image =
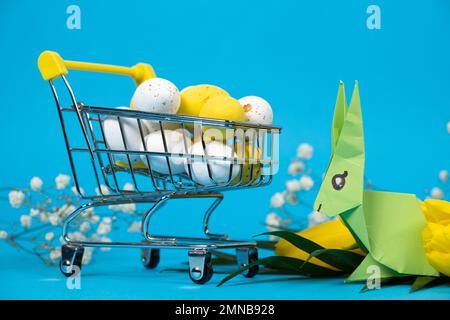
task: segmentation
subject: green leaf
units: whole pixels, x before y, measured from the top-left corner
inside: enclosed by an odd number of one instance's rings
[[[418,276],[413,283],[410,290],[410,293],[412,293],[419,290],[424,288],[432,282],[437,279],[436,277],[424,276]]]
[[[361,263],[364,259],[364,256],[358,254],[351,251],[342,250],[338,249],[323,249],[312,252],[306,261],[308,261],[314,257],[328,264],[345,272],[350,273],[354,271]]]
[[[235,255],[229,254],[219,251],[214,250],[210,250],[211,254],[212,254],[217,257],[225,260],[229,260],[231,262],[236,263],[237,259]]]
[[[271,256],[256,261],[235,271],[220,281],[220,283],[216,286],[220,286],[238,275],[254,266],[258,265],[262,265],[268,268],[287,272],[310,277],[330,277],[342,274],[341,272],[336,271],[312,264],[299,259],[289,257],[277,256]]]
[[[275,244],[276,246],[277,241],[267,241],[261,240],[263,241],[256,241],[257,243],[257,247],[262,249],[266,249],[273,250],[275,249]]]
[[[307,262],[314,257],[334,267],[346,272],[351,272],[357,268],[364,258],[365,257],[350,251],[335,249],[326,249],[316,243],[297,234],[291,232],[281,231],[266,232],[263,235],[267,234],[277,236],[287,241],[296,247],[310,254],[307,260]]]
[[[292,232],[286,231],[274,231],[270,232],[266,232],[259,235],[271,235],[279,237],[287,241],[298,248],[308,253],[311,253],[317,250],[324,249],[324,248],[316,243],[297,234]]]

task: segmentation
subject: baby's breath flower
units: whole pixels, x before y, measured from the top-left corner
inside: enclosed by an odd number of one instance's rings
[[[109,190],[108,187],[102,184],[100,186],[100,191],[98,187],[95,189],[96,194],[99,196],[103,195],[107,195],[109,194]]]
[[[266,217],[266,228],[270,231],[275,231],[281,224],[282,220],[280,216],[273,212],[270,212]],[[277,240],[277,237],[272,235],[269,235],[269,240],[273,241]]]
[[[111,232],[111,225],[110,223],[106,223],[103,221],[98,225],[97,230],[97,234],[102,235],[103,235],[107,234]]]
[[[318,225],[329,220],[330,220],[326,215],[320,212],[314,211],[308,215],[308,228]]]
[[[82,233],[78,231],[77,231],[75,232],[74,232],[70,234],[69,233],[69,237],[76,241],[84,241],[86,238],[83,233]]]
[[[42,190],[43,181],[38,177],[36,176],[30,180],[30,187],[32,190],[37,192]]]
[[[47,223],[49,221],[49,217],[47,212],[41,212],[39,215],[39,220],[43,223]]]
[[[311,178],[311,177],[305,175],[300,178],[299,182],[301,186],[301,190],[302,189],[306,191],[307,191],[311,190],[314,185],[314,181]]]
[[[82,264],[89,264],[92,258],[92,253],[93,255],[94,248],[88,247],[86,248],[85,248],[82,261]]]
[[[122,204],[121,208],[122,212],[130,214],[130,213],[134,213],[136,210],[136,204],[134,203],[125,203],[127,204]]]
[[[53,249],[51,250],[49,255],[51,260],[54,261],[60,258],[61,256],[61,251],[58,249]]]
[[[273,212],[270,212],[266,217],[266,223],[269,227],[279,227],[281,223],[282,220],[280,216],[277,214]]]
[[[70,181],[70,176],[64,174],[60,174],[55,178],[56,188],[56,189],[60,190],[64,189],[69,185]]]
[[[8,233],[4,230],[0,230],[0,239],[6,239],[8,237]]]
[[[105,237],[103,237],[100,239],[102,243],[103,242],[108,243],[113,241],[109,238],[104,236]],[[110,251],[112,249],[109,247],[101,247],[101,249],[99,250],[106,252],[106,251]]]
[[[40,210],[35,208],[31,208],[29,214],[32,217],[36,217],[36,216],[40,215]]]
[[[71,190],[75,195],[84,195],[85,193],[84,189],[80,187],[79,189],[80,189],[81,194],[78,191],[76,187],[77,186],[73,186],[71,189]]]
[[[48,241],[52,241],[54,238],[54,233],[52,232],[47,232],[45,235],[45,240]]]
[[[290,180],[285,183],[286,187],[286,189],[290,192],[296,192],[300,191],[301,187],[299,180],[293,179],[294,180]]]
[[[449,172],[446,170],[441,170],[439,173],[439,180],[443,182],[447,182],[449,177]]]
[[[270,203],[270,207],[274,208],[278,208],[283,206],[285,202],[285,201],[284,197],[282,193],[278,192],[279,193],[275,193],[271,198]]]
[[[115,212],[117,212],[121,211],[121,205],[109,205],[108,208],[109,209]]]
[[[80,232],[84,233],[88,232],[91,228],[90,223],[87,221],[85,221],[80,224]]]
[[[440,199],[444,198],[444,194],[442,190],[438,187],[434,187],[434,189],[433,187],[430,193],[432,198],[439,199]]]
[[[287,194],[286,198],[286,202],[290,204],[290,205],[294,205],[298,203],[298,198],[296,194],[294,193],[290,193],[288,194]]]
[[[56,213],[51,213],[53,214],[49,214],[48,217],[49,222],[54,226],[57,226],[60,222],[61,220],[58,214]]]
[[[93,223],[98,223],[100,221],[100,217],[97,215],[93,215],[89,217],[89,220]]]
[[[139,232],[141,231],[141,227],[142,223],[141,221],[135,221],[131,223],[128,228],[127,231],[131,233],[135,232]]]
[[[23,203],[25,198],[25,194],[22,191],[18,190],[14,190],[10,191],[8,196],[10,205],[14,208],[20,208],[20,207]]]
[[[98,235],[94,233],[94,234],[91,235],[89,240],[95,242],[101,241],[100,240],[100,239]]]
[[[296,175],[300,173],[304,170],[304,162],[300,161],[292,161],[288,168],[288,173],[291,175]]]
[[[313,154],[313,148],[310,144],[306,143],[303,143],[299,145],[297,149],[297,157],[302,159],[306,159],[307,160],[312,158]]]
[[[32,222],[32,218],[28,215],[23,215],[20,217],[20,221],[23,228],[27,228],[26,229],[31,227]]]
[[[134,189],[134,187],[132,183],[127,182],[123,187],[123,190],[128,191],[133,191]]]

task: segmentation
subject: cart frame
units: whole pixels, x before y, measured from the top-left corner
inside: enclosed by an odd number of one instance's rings
[[[145,267],[152,269],[159,264],[160,249],[187,249],[189,258],[189,275],[192,281],[199,284],[207,282],[212,277],[211,249],[221,249],[236,248],[238,264],[244,266],[258,259],[256,243],[252,241],[229,240],[226,234],[214,233],[210,231],[209,222],[211,215],[223,200],[222,191],[258,187],[270,184],[278,162],[274,157],[278,137],[281,131],[280,127],[259,125],[241,122],[184,116],[151,113],[135,110],[87,106],[77,100],[66,76],[69,69],[119,74],[131,76],[137,85],[148,79],[156,76],[150,65],[140,63],[130,68],[90,63],[63,60],[56,52],[44,51],[39,58],[38,65],[44,79],[49,82],[56,104],[76,189],[79,195],[87,202],[80,206],[64,220],[62,232],[65,243],[62,247],[60,269],[65,276],[73,276],[76,268],[81,269],[84,247],[132,247],[141,249],[141,259]],[[151,204],[142,220],[142,242],[113,242],[79,241],[70,238],[70,223],[90,208],[124,204],[126,203]],[[154,235],[150,231],[150,221],[158,209],[169,200],[190,198],[215,199],[204,214],[203,223],[204,238]],[[204,154],[189,154],[186,134],[184,134],[185,153],[170,154],[164,131],[167,124],[176,125],[186,131],[191,128],[201,139]],[[204,128],[215,128],[232,134],[230,141],[234,157],[220,157],[208,155],[205,148],[207,141],[204,132]],[[75,159],[76,154],[87,155],[92,173],[90,177],[97,189],[97,194],[85,194],[81,187],[80,172]],[[159,125],[164,145],[164,152],[148,151],[144,140],[145,132],[145,121],[151,121]],[[116,149],[111,148],[105,135],[103,121],[114,118],[119,125],[124,148]],[[135,121],[138,127],[144,150],[134,150],[128,147],[124,125],[126,121]],[[199,162],[206,165],[210,181],[210,185],[201,185],[193,180],[192,165]],[[225,161],[229,167],[229,175],[226,182],[217,182],[212,173],[211,164]],[[75,145],[68,132],[73,129],[66,123],[66,116],[75,117],[84,138]],[[62,105],[55,82],[60,78],[69,96],[71,105],[67,107]],[[152,157],[165,158],[168,170],[168,174],[161,174],[152,169]],[[174,157],[182,158],[187,165],[187,173],[174,174],[171,162]],[[125,190],[119,186],[118,174],[124,174],[132,179],[133,190]],[[138,156],[146,162],[146,166],[136,167],[134,160]],[[256,266],[248,270],[244,275],[248,277],[254,276],[258,270]],[[232,175],[236,165],[240,170],[236,177]],[[242,152],[238,152],[237,145],[242,148]]]

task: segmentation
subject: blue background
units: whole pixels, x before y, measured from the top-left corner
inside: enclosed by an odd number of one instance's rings
[[[280,151],[281,167],[271,186],[261,189],[229,193],[211,223],[220,231],[227,231],[232,237],[247,237],[262,232],[270,196],[283,188],[287,168],[299,143],[308,142],[314,146],[313,169],[319,177],[328,163],[330,148],[330,125],[339,80],[346,82],[349,97],[354,81],[359,79],[366,140],[366,175],[379,187],[385,190],[415,193],[424,198],[424,190],[436,184],[438,170],[449,167],[450,149],[446,124],[450,117],[450,43],[450,3],[446,1],[282,1],[126,1],[3,1],[0,5],[0,35],[1,65],[0,94],[2,150],[0,180],[3,187],[26,187],[32,176],[39,175],[49,187],[57,174],[70,172],[57,116],[48,84],[41,79],[36,63],[39,53],[48,49],[59,52],[64,59],[131,65],[141,61],[151,63],[159,76],[169,79],[180,88],[197,83],[212,83],[225,88],[234,96],[257,95],[265,97],[274,108],[275,124],[283,126]],[[409,295],[406,285],[358,295],[360,285],[343,285],[343,279],[326,280],[270,281],[274,277],[264,276],[251,280],[252,284],[214,288],[223,275],[216,275],[209,284],[201,287],[195,286],[183,274],[141,270],[135,250],[116,250],[100,255],[95,264],[84,269],[82,291],[68,291],[56,269],[42,266],[37,259],[14,250],[2,243],[0,247],[0,298],[357,298],[450,298],[449,287],[442,287]],[[79,100],[92,104],[111,106],[127,105],[133,93],[133,83],[129,79],[104,75],[95,76],[75,73],[69,75]],[[167,208],[156,229],[166,231],[192,233],[199,229],[203,207],[200,203],[187,212],[186,203]],[[72,3],[81,7],[82,30],[69,30],[66,26],[66,7]],[[381,30],[368,30],[366,9],[372,3],[381,7]],[[170,252],[162,262],[162,267],[179,266],[185,259],[185,252]],[[2,223],[18,219],[21,213],[4,202],[1,206]],[[298,206],[298,215],[306,215],[310,211]],[[234,282],[240,284],[250,282],[241,279]]]

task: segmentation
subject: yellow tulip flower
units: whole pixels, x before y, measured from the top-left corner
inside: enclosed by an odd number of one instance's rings
[[[427,258],[431,265],[442,274],[450,277],[450,202],[442,200],[432,199],[428,199],[421,203],[421,207],[427,220],[427,225],[422,233],[423,240]]]
[[[356,241],[347,228],[338,218],[315,226],[299,232],[297,234],[320,245],[325,248],[332,249],[345,249],[355,245]],[[303,260],[307,259],[309,255],[307,252],[299,249],[282,238],[276,245],[276,249],[275,251],[278,255],[283,256],[291,257]],[[332,270],[340,270],[316,258],[312,258],[309,262]],[[365,254],[359,249],[351,250],[361,255]]]

